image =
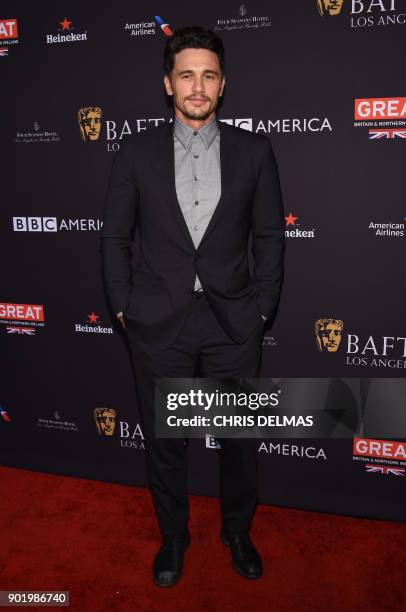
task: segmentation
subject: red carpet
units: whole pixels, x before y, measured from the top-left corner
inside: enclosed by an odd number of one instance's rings
[[[0,468],[2,499],[0,511],[1,525],[0,590],[70,590],[70,609],[76,611],[173,611],[209,610],[260,611],[365,612],[406,610],[406,524],[359,519],[264,506],[258,507],[251,535],[262,554],[264,562],[264,579],[257,581],[248,581],[238,576],[230,566],[229,554],[218,539],[219,523],[218,500],[191,496],[191,546],[186,554],[184,575],[178,585],[169,589],[156,588],[151,579],[151,563],[160,541],[149,492],[143,489],[9,468]]]

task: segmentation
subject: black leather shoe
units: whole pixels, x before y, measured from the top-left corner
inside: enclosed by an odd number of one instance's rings
[[[168,587],[174,585],[178,581],[182,574],[183,566],[183,558],[185,550],[190,546],[190,536],[188,532],[182,536],[177,536],[173,535],[165,536],[162,544],[153,562],[153,578],[156,585],[163,587]]]
[[[230,533],[223,531],[221,533],[221,538],[224,544],[230,548],[232,559],[232,565],[237,572],[244,577],[250,579],[257,579],[262,577],[262,560],[258,552],[250,539],[248,532],[246,531],[235,533]]]

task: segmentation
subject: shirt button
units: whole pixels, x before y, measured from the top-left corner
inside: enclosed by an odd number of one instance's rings
[[[196,158],[196,159],[200,157],[198,156],[200,155],[194,154],[194,158]]]
[[[194,180],[196,180],[197,182],[198,179],[196,175],[194,178]]]
[[[194,131],[193,134],[196,135],[198,134],[198,131]]]
[[[199,201],[195,201],[195,205],[198,205],[199,203]]]
[[[194,226],[194,230],[196,231],[200,228],[198,226]]]

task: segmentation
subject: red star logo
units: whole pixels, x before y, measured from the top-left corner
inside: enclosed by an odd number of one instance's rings
[[[92,313],[88,315],[89,321],[91,323],[97,323],[97,319],[100,317],[93,312]]]
[[[298,217],[295,216],[290,212],[289,216],[285,216],[285,218],[286,226],[293,225],[293,226],[295,225],[297,220],[298,220]]]
[[[62,30],[70,30],[70,26],[72,22],[73,21],[68,21],[66,17],[65,16],[64,21],[59,22],[62,27]]]

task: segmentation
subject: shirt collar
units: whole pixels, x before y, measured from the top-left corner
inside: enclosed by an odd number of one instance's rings
[[[195,130],[186,124],[179,120],[176,115],[174,118],[174,135],[181,143],[186,150],[189,146],[194,135]],[[216,116],[214,116],[210,123],[207,124],[198,130],[196,130],[204,142],[206,149],[208,149],[212,143],[219,130]]]

